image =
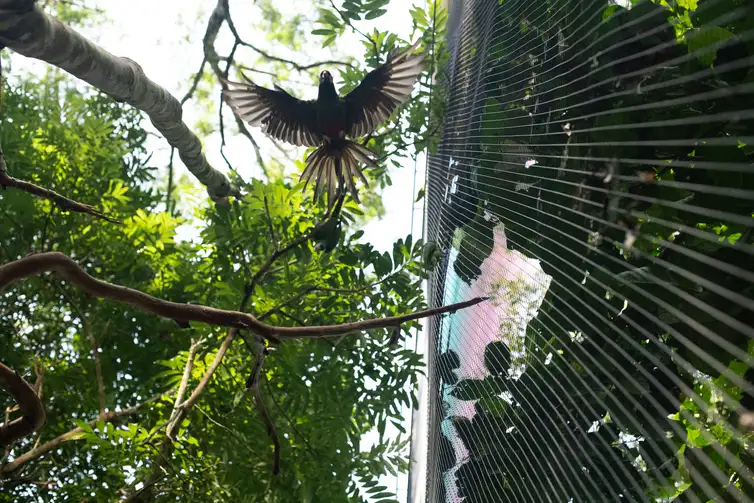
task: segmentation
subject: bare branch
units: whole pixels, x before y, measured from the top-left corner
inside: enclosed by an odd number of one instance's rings
[[[130,494],[124,501],[137,501],[139,496],[152,489],[157,482],[163,477],[159,471],[167,465],[174,448],[175,430],[184,420],[188,412],[195,404],[214,373],[221,363],[236,333],[236,329],[231,329],[219,349],[212,363],[205,373],[199,384],[186,402],[182,399],[186,391],[196,353],[202,340],[192,343],[180,385],[174,403],[174,407],[167,425],[166,434],[162,442],[159,453],[155,456],[151,473],[141,488]]]
[[[57,252],[46,252],[27,256],[23,258],[0,266],[0,292],[11,283],[27,277],[53,271],[94,297],[110,299],[136,307],[144,311],[175,320],[184,327],[191,321],[203,322],[213,325],[247,329],[272,341],[278,342],[282,339],[317,338],[348,334],[352,332],[391,327],[411,321],[445,313],[451,313],[487,300],[487,297],[481,297],[458,303],[399,316],[372,319],[336,325],[301,327],[278,327],[265,324],[249,314],[237,311],[222,310],[206,306],[177,303],[163,300],[130,288],[105,282],[89,275],[75,262],[64,254]]]
[[[204,68],[207,62],[206,56],[204,57],[200,65],[199,69],[192,80],[192,84],[187,92],[181,100],[179,104],[184,105],[192,97],[197,88],[203,74]]]
[[[196,403],[209,382],[211,378],[219,367],[237,332],[237,329],[230,329],[217,352],[213,361],[210,365],[197,386],[187,400],[180,405],[181,412],[185,415]]]
[[[38,196],[51,201],[63,210],[84,213],[106,220],[112,223],[120,223],[118,220],[111,218],[96,210],[92,206],[81,203],[61,195],[52,190],[40,187],[38,185],[12,177],[8,174],[7,167],[1,147],[0,148],[0,186],[4,189],[8,187],[15,188],[33,195]]]
[[[226,71],[221,70],[219,63],[220,58],[214,47],[214,43],[216,39],[224,21],[228,19],[227,12],[227,2],[223,0],[219,0],[210,17],[203,40],[204,59],[209,63],[211,68],[223,87],[226,87],[223,80],[231,63],[229,59],[226,65]],[[241,120],[234,114],[235,120],[240,132],[250,141],[254,150],[258,162],[266,178],[269,178],[267,170],[258,144]],[[223,125],[221,121],[221,134],[224,146],[224,136]],[[231,56],[237,46],[241,42],[236,40]]]
[[[4,446],[41,428],[45,422],[46,417],[43,404],[31,385],[10,368],[0,362],[0,388],[6,391],[15,399],[24,417],[3,423],[0,427],[0,446]]]
[[[66,71],[108,94],[118,101],[127,103],[145,112],[150,118],[153,125],[179,153],[181,159],[189,170],[207,189],[210,196],[218,202],[227,196],[237,194],[237,189],[231,185],[226,176],[212,167],[203,154],[200,140],[182,120],[181,103],[163,88],[147,78],[140,66],[128,58],[115,56],[96,45],[69,27],[43,12],[39,6],[26,0],[0,0],[0,9],[3,13],[3,22],[0,31],[0,43],[20,54],[45,61]]]
[[[9,463],[0,466],[0,473],[6,473],[11,472],[28,462],[39,457],[56,448],[63,443],[74,440],[77,440],[84,431],[81,427],[77,427],[23,454],[19,456]],[[135,413],[146,405],[157,400],[170,393],[170,391],[155,396],[145,401],[127,409],[107,412],[103,417],[98,417],[88,422],[89,426],[95,426],[99,420],[103,420],[105,423],[112,422],[118,419]]]
[[[290,60],[272,55],[254,45],[243,40],[240,36],[233,22],[229,9],[228,0],[219,0],[219,3],[222,7],[225,13],[225,18],[231,31],[237,43],[243,46],[251,49],[259,54],[266,59],[283,63],[291,66],[297,71],[301,72],[327,65],[332,65],[347,66],[351,68],[356,68],[351,64],[345,61],[329,60],[321,61],[309,64],[303,65]]]
[[[136,290],[98,280],[89,275],[75,262],[64,254],[56,252],[48,252],[26,256],[16,261],[0,266],[0,291],[13,282],[26,277],[53,271],[94,297],[105,298],[128,304],[150,313],[172,319],[184,326],[191,321],[202,322],[215,325],[250,329],[265,336],[277,340],[274,333],[275,329],[259,322],[252,316],[246,313],[216,309],[199,305],[181,304],[162,300]]]
[[[184,416],[180,414],[181,404],[185,395],[188,386],[188,382],[190,378],[194,360],[199,347],[203,343],[203,339],[199,339],[191,344],[187,358],[187,360],[179,387],[177,392],[171,417],[167,426],[165,441],[169,442],[175,439],[175,428],[180,425]]]

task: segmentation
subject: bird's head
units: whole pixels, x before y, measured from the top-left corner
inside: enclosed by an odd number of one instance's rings
[[[320,73],[320,83],[332,83],[333,81],[332,76],[330,72],[326,70],[325,70]]]

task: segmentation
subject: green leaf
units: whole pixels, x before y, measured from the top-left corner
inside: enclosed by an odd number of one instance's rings
[[[365,19],[368,20],[372,20],[382,16],[383,15],[387,13],[387,10],[383,9],[378,9],[373,11],[369,12],[365,15]]]
[[[617,11],[621,8],[617,5],[610,5],[603,10],[602,19],[604,21],[608,19],[611,16]]]
[[[335,34],[330,36],[323,41],[322,47],[325,48],[331,45],[332,45],[336,38],[336,36]]]
[[[712,66],[717,58],[717,51],[722,44],[734,36],[731,32],[723,28],[714,26],[701,28],[686,33],[688,51],[694,55],[704,66]]]
[[[691,445],[695,447],[701,448],[709,446],[711,443],[712,439],[707,437],[709,436],[698,429],[691,427],[687,427],[687,442]]]

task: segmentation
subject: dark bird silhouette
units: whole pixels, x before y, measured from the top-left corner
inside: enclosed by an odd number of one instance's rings
[[[308,101],[297,99],[278,86],[272,90],[257,85],[242,74],[247,83],[225,81],[228,88],[222,91],[224,100],[240,118],[253,126],[261,126],[263,132],[274,138],[299,146],[319,147],[307,157],[307,165],[300,178],[307,183],[315,179],[315,200],[325,184],[328,189],[328,205],[333,206],[336,190],[347,187],[355,201],[359,202],[354,180],[356,176],[369,186],[360,165],[376,166],[376,154],[351,139],[368,135],[391,116],[397,107],[407,101],[423,68],[423,56],[414,54],[420,40],[406,50],[393,52],[382,65],[369,72],[358,86],[344,97],[339,96],[333,83],[332,75],[326,70],[321,72],[317,99]]]

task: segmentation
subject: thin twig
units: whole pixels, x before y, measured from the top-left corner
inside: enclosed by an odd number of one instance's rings
[[[213,361],[208,368],[197,386],[187,400],[180,405],[181,412],[185,415],[196,403],[217,369],[220,365],[235,336],[236,330],[231,329],[221,344],[217,352]]]
[[[221,69],[219,63],[220,59],[214,47],[215,40],[224,21],[228,20],[227,11],[227,0],[219,0],[209,20],[203,40],[203,45],[204,57],[210,65],[215,75],[220,81],[223,88],[227,87],[222,79],[227,75],[227,69],[230,62],[226,62],[226,72]],[[262,157],[260,148],[256,141],[240,119],[234,114],[235,120],[241,134],[248,138],[252,145],[258,162],[266,178],[269,178],[267,168]],[[221,123],[221,136],[224,141],[224,135],[223,126]],[[221,101],[221,111],[223,101]]]
[[[289,305],[296,302],[310,293],[318,289],[315,287],[308,287],[301,292],[297,294],[286,300],[262,314],[257,318],[260,322],[261,321],[267,318],[272,314]]]
[[[330,60],[321,61],[309,64],[303,65],[290,60],[273,55],[259,48],[254,45],[243,40],[240,36],[233,22],[229,9],[228,0],[220,0],[225,12],[225,18],[228,24],[229,28],[237,43],[243,46],[251,49],[259,54],[266,59],[283,63],[290,65],[297,71],[302,72],[310,69],[327,65],[335,65],[346,66],[354,68],[352,64],[344,61]]]
[[[14,178],[8,174],[7,167],[1,147],[0,149],[0,186],[4,189],[10,187],[15,188],[33,195],[44,198],[49,200],[63,210],[84,213],[103,219],[112,223],[120,224],[119,221],[104,214],[96,210],[92,206],[81,203],[61,195],[54,191],[44,188],[32,183]]]
[[[270,381],[266,379],[266,384],[267,390],[277,408],[286,420],[296,435],[302,439],[307,450],[314,459],[318,461],[320,460],[321,456],[313,449],[305,435],[301,433],[295,424],[284,410],[278,401],[275,399],[273,391],[270,385]],[[331,466],[332,462],[330,462]]]
[[[174,181],[174,158],[175,148],[171,146],[171,149],[168,167],[168,182],[166,198],[166,211],[169,215],[171,212],[172,200],[172,196]]]
[[[273,263],[293,249],[301,245],[311,239],[313,235],[327,224],[329,219],[325,219],[317,225],[308,233],[299,237],[284,247],[275,251],[253,276],[246,288],[247,291],[253,292],[255,286],[267,275]],[[341,209],[344,199],[344,195],[340,196],[333,210],[333,215],[337,215]]]
[[[55,449],[61,444],[70,441],[78,439],[84,431],[82,427],[77,427],[45,443],[18,456],[11,462],[0,467],[0,472],[5,473],[12,472],[24,464],[43,455],[48,452]],[[170,393],[169,391],[157,395],[132,407],[118,411],[111,411],[106,413],[104,417],[98,417],[88,422],[89,426],[95,426],[97,422],[101,420],[106,423],[114,421],[122,417],[134,414],[146,405],[157,400]]]
[[[199,347],[203,342],[203,338],[198,340],[192,341],[188,354],[186,363],[180,384],[176,394],[173,407],[170,418],[167,424],[166,433],[161,443],[160,448],[153,461],[151,471],[141,488],[135,491],[124,499],[126,501],[134,501],[140,499],[140,496],[150,491],[163,476],[160,471],[170,464],[170,457],[174,449],[175,431],[181,424],[185,416],[181,407],[191,374],[195,357]]]
[[[192,97],[196,90],[203,74],[204,68],[207,62],[206,55],[202,60],[200,67],[198,71],[194,76],[192,83],[189,89],[180,102],[181,106],[182,106]]]
[[[367,35],[352,24],[351,20],[346,17],[340,9],[339,10],[332,0],[329,1],[332,7],[340,16],[343,20],[345,24],[349,26],[354,32],[359,34],[363,37],[367,39],[372,44],[375,58],[379,60],[379,50],[377,45],[373,38]]]
[[[277,242],[274,230],[273,225],[272,219],[269,207],[268,200],[266,195],[264,195],[263,200],[265,208],[270,235],[271,243],[276,247]]]

